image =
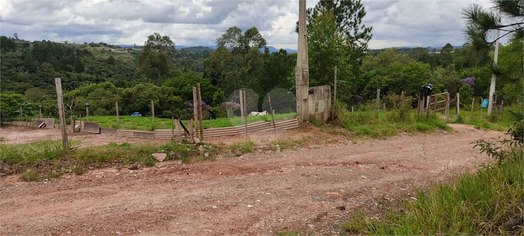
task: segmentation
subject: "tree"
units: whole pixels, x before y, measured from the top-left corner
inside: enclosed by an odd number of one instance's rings
[[[213,95],[213,101],[212,106],[217,106],[221,104],[222,103],[227,101],[227,97],[225,96],[223,91],[221,89],[217,89],[215,93]]]
[[[139,71],[143,74],[152,82],[159,85],[168,73],[169,69],[168,63],[170,57],[170,53],[174,48],[175,45],[168,36],[162,36],[157,33],[153,33],[155,34],[149,36],[148,39],[145,43],[144,48],[139,58]]]
[[[489,11],[485,10],[477,4],[474,4],[463,10],[463,15],[467,22],[465,32],[468,37],[469,42],[478,50],[486,50],[490,48],[497,39],[507,36],[511,36],[520,40],[523,36],[524,14],[524,3],[520,1],[492,0],[495,6],[493,11]],[[503,34],[499,37],[494,39],[488,39],[492,32],[497,30],[503,30]],[[503,23],[501,18],[505,18],[509,23]],[[500,14],[495,13],[500,11]]]
[[[260,52],[260,47],[267,45],[265,40],[255,27],[250,28],[243,33],[241,29],[237,27],[230,27],[223,35],[217,39],[217,49],[211,53],[209,58],[204,61],[204,77],[210,78],[212,84],[221,88],[225,94],[229,94],[237,89],[245,87],[255,88],[259,85],[258,80],[259,71],[263,64],[264,60],[264,54]]]
[[[174,78],[170,78],[164,81],[162,85],[167,87],[174,88],[174,95],[178,96],[185,100],[189,101],[193,101],[193,87],[196,87],[197,84],[200,83],[202,101],[206,102],[207,104],[211,104],[213,101],[215,92],[217,91],[217,88],[211,84],[211,82],[208,78],[204,78],[197,74],[191,73],[186,73],[181,75]]]
[[[332,12],[336,25],[336,29],[340,37],[342,37],[346,46],[346,56],[349,60],[350,64],[356,69],[361,64],[368,46],[368,42],[372,39],[372,27],[367,27],[362,22],[363,18],[366,14],[365,9],[360,0],[354,0],[350,1],[344,0],[335,0],[331,1],[319,1],[315,8],[308,10],[308,30],[310,33],[313,20],[326,12]]]
[[[465,31],[469,41],[479,51],[486,51],[490,49],[493,44],[503,37],[510,36],[517,40],[522,40],[524,32],[524,1],[491,0],[495,6],[494,11],[487,11],[483,9],[478,5],[474,4],[464,10],[463,14],[467,21],[467,26]],[[500,75],[500,70],[498,70],[497,66],[493,66],[493,79],[490,87],[489,100],[488,115],[491,115],[493,104],[492,96],[496,89],[495,82],[496,75]],[[493,39],[488,39],[492,32],[497,31],[497,37]],[[502,31],[502,35],[498,35],[500,31]],[[524,65],[524,58],[523,61],[523,67]]]
[[[328,84],[332,84],[334,73],[334,67],[337,66],[341,68],[348,65],[345,60],[345,49],[344,40],[339,34],[333,13],[323,9],[310,23],[309,29],[308,46],[309,60],[311,64],[309,72],[310,74],[310,84],[314,86]],[[344,78],[344,75],[339,77]]]
[[[112,65],[114,65],[116,62],[115,58],[111,55],[110,56],[107,60],[107,64]]]
[[[224,47],[230,49],[233,53],[245,55],[249,52],[250,48],[255,48],[259,49],[267,45],[266,41],[255,26],[248,29],[242,34],[242,30],[235,26],[229,28],[222,36],[218,38],[216,42],[218,47]]]
[[[470,85],[466,84],[464,84],[459,90],[461,103],[469,106],[470,103],[471,105],[472,98],[474,93]]]
[[[454,48],[453,47],[450,43],[447,43],[443,48],[442,46],[441,53],[450,53],[452,52]]]

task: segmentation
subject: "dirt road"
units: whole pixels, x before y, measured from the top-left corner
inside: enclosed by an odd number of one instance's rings
[[[45,182],[21,182],[15,175],[0,179],[0,229],[2,235],[120,235],[268,235],[287,230],[333,234],[337,232],[337,224],[358,211],[377,212],[383,204],[413,197],[413,188],[445,180],[460,173],[474,170],[476,165],[487,160],[484,155],[479,155],[470,143],[476,139],[499,137],[501,132],[477,130],[464,125],[455,125],[455,132],[410,135],[404,134],[382,140],[369,140],[331,144],[327,146],[268,153],[252,153],[240,157],[220,158],[216,161],[182,165],[178,162],[159,163],[155,167],[133,171],[126,169],[107,169],[90,171],[81,176],[67,175]]]

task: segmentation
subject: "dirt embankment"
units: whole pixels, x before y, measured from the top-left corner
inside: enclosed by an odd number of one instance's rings
[[[464,172],[474,170],[477,165],[488,159],[473,148],[471,142],[481,138],[495,138],[501,136],[501,132],[476,130],[468,126],[455,125],[455,132],[410,135],[404,134],[382,140],[347,141],[325,145],[280,152],[254,153],[238,157],[220,158],[216,161],[190,164],[185,165],[178,162],[159,163],[155,167],[133,171],[126,169],[106,169],[90,171],[80,176],[70,174],[45,182],[21,182],[16,175],[0,179],[0,230],[2,235],[112,235],[268,235],[285,230],[331,234],[337,233],[336,224],[348,218],[357,211],[378,212],[382,205],[392,201],[414,197],[412,189],[445,180]]]

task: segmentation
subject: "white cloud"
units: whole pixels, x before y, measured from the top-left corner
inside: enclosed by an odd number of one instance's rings
[[[170,36],[177,45],[214,45],[216,40],[228,27],[235,26],[245,29],[254,26],[259,29],[270,45],[287,48],[296,48],[297,36],[294,31],[298,15],[298,0],[180,0],[176,1],[154,0],[72,0],[68,1],[46,0],[0,0],[0,34],[10,36],[16,32],[22,38],[29,40],[43,40],[68,41],[77,43],[102,41],[114,44],[143,44],[147,36],[155,32]],[[374,36],[370,44],[370,48],[377,48],[399,46],[438,46],[449,42],[457,46],[465,42],[463,31],[464,23],[461,13],[463,8],[475,2],[488,7],[490,0],[362,0],[367,12],[364,22],[367,26],[372,26]],[[307,5],[312,8],[319,0],[309,0]]]

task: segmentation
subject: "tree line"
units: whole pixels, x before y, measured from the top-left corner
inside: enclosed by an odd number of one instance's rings
[[[37,105],[42,105],[46,115],[56,116],[56,100],[53,78],[62,77],[68,112],[74,114],[82,112],[84,102],[90,103],[94,115],[114,115],[114,102],[118,100],[122,114],[129,115],[135,111],[146,115],[150,114],[150,100],[155,101],[156,114],[167,116],[175,114],[187,118],[191,117],[192,87],[199,83],[202,87],[202,98],[209,118],[225,116],[224,107],[228,95],[241,88],[249,88],[259,95],[259,109],[265,94],[275,88],[283,88],[294,92],[296,55],[285,51],[269,52],[266,41],[256,27],[243,30],[237,27],[231,27],[217,38],[215,51],[203,46],[177,50],[173,41],[168,37],[156,33],[148,37],[143,47],[124,48],[103,43],[76,44],[45,41],[28,42],[17,38],[1,37],[2,117],[15,116],[21,104],[27,107],[26,112],[36,111]],[[518,100],[522,86],[522,67],[516,66],[521,60],[522,45],[519,38],[515,38],[500,47],[498,68],[493,68],[493,45],[480,49],[473,41],[456,48],[448,43],[438,50],[430,50],[426,48],[409,48],[377,50],[369,50],[367,45],[372,36],[372,28],[363,24],[362,20],[366,13],[360,0],[352,1],[335,0],[331,1],[321,1],[307,12],[310,86],[333,84],[334,66],[338,67],[338,100],[343,104],[354,105],[372,100],[375,96],[376,89],[380,88],[383,95],[404,91],[407,95],[415,97],[423,84],[432,83],[436,92],[449,91],[452,95],[459,91],[472,96],[486,97],[492,72],[499,75],[496,92],[507,104]]]

